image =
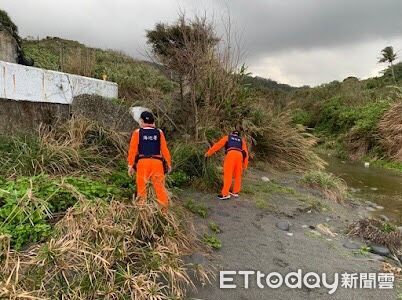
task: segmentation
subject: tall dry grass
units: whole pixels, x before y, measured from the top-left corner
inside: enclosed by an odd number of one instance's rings
[[[35,175],[40,173],[57,174],[65,174],[77,172],[96,172],[102,169],[103,170],[112,165],[125,156],[128,141],[129,137],[124,133],[119,132],[111,128],[106,128],[94,121],[78,116],[74,116],[66,122],[60,122],[53,126],[41,126],[38,130],[38,136],[29,139],[16,137],[10,138],[0,146],[1,155],[0,160],[1,173],[8,175]]]
[[[34,246],[22,252],[11,251],[7,237],[1,237],[1,252],[0,299],[84,299],[182,299],[189,287],[195,287],[190,275],[194,271],[202,281],[208,281],[208,274],[204,270],[185,263],[182,258],[199,247],[193,231],[187,222],[170,212],[162,213],[154,204],[140,205],[113,201],[109,204],[102,201],[93,202],[81,199],[79,204],[70,210],[56,226],[54,237],[44,244]]]
[[[378,128],[380,139],[380,144],[388,157],[392,159],[397,161],[402,162],[402,103],[398,102],[393,105],[383,116],[379,123]]]
[[[291,113],[287,111],[276,112],[273,108],[259,107],[254,107],[254,117],[243,120],[242,127],[254,145],[253,150],[259,159],[263,159],[276,168],[296,171],[312,169],[322,169],[326,163],[316,155],[313,149],[318,140],[311,134],[306,131],[304,127],[293,125]]]
[[[69,48],[65,50],[60,52],[61,57],[61,68],[63,72],[71,73],[80,75],[88,77],[93,77],[95,73],[96,65],[96,54],[95,50],[89,48],[79,47],[74,48]]]
[[[350,160],[358,160],[363,158],[370,150],[373,146],[375,139],[372,134],[361,132],[355,128],[352,128],[345,138],[346,142],[346,147],[349,153]]]

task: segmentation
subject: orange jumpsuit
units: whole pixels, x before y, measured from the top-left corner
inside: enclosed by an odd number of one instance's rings
[[[230,188],[232,185],[233,176],[234,180],[232,192],[238,194],[241,189],[241,184],[243,168],[247,170],[249,160],[248,157],[248,152],[247,145],[245,139],[242,139],[242,150],[245,152],[246,156],[243,161],[243,155],[240,151],[234,150],[229,150],[226,155],[224,161],[224,174],[223,187],[221,193],[222,196],[226,196],[229,195]],[[216,152],[225,146],[228,141],[228,136],[224,136],[207,151],[206,156],[212,156]]]
[[[145,158],[138,160],[136,168],[136,175],[137,195],[143,203],[146,199],[147,194],[146,187],[148,182],[151,181],[156,193],[157,199],[160,205],[166,208],[168,205],[169,200],[167,191],[165,187],[165,178],[162,161],[157,159],[149,158]],[[128,155],[128,165],[133,166],[138,153],[139,139],[139,128],[133,132],[130,143]],[[167,146],[166,140],[162,131],[160,131],[160,145],[161,155],[166,161],[170,169],[171,166],[171,156]],[[151,128],[153,127],[146,127],[143,129]]]

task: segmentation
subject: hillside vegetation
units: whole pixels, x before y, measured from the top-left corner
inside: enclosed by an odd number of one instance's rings
[[[172,91],[175,85],[162,74],[159,70],[147,63],[136,60],[124,53],[111,50],[105,50],[87,47],[79,42],[57,38],[50,37],[40,40],[23,40],[22,45],[27,56],[34,59],[36,67],[59,71],[91,77],[110,80],[119,84],[119,97],[131,101],[141,99],[152,93],[157,93],[160,97]]]
[[[397,151],[401,148],[400,137],[402,133],[402,126],[401,119],[398,115],[402,99],[402,63],[395,65],[396,84],[393,80],[390,69],[386,69],[383,76],[362,80],[352,77],[347,78],[342,82],[336,81],[313,88],[305,88],[296,90],[286,96],[286,100],[293,110],[293,119],[295,123],[304,125],[313,129],[315,134],[320,137],[322,149],[333,151],[340,158],[367,159],[395,168],[401,168],[402,159]]]

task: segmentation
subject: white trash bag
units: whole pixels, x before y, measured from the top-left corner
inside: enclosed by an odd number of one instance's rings
[[[137,123],[139,123],[140,117],[141,116],[142,112],[147,111],[151,112],[151,110],[147,108],[139,106],[134,106],[129,109],[129,112],[130,114]]]

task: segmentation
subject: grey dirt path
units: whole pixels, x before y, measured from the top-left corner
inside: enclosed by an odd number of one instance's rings
[[[396,299],[396,291],[379,289],[347,289],[339,287],[333,295],[329,295],[327,288],[311,289],[306,288],[294,289],[283,287],[276,289],[265,288],[261,289],[255,285],[255,277],[251,277],[249,289],[245,289],[242,277],[236,277],[237,289],[219,289],[219,270],[252,270],[267,273],[275,271],[283,275],[301,268],[304,274],[311,271],[319,274],[326,273],[329,277],[330,283],[335,272],[361,273],[379,272],[381,266],[380,262],[369,257],[356,255],[342,246],[344,239],[341,230],[349,220],[357,217],[358,211],[347,206],[331,207],[325,212],[312,211],[313,204],[294,199],[306,199],[299,194],[307,192],[293,185],[292,189],[297,192],[270,191],[264,194],[253,192],[251,187],[251,193],[238,200],[219,201],[211,194],[191,193],[192,199],[207,206],[209,213],[207,220],[195,216],[194,222],[198,232],[202,234],[209,231],[208,224],[211,220],[218,224],[222,231],[218,236],[222,243],[222,248],[214,252],[210,262],[217,267],[216,278],[211,285],[197,287],[197,291],[191,293],[187,299],[223,300],[228,299],[324,299]],[[321,223],[325,223],[334,230],[339,231],[337,237],[331,238],[325,235],[314,236],[306,225],[314,226]],[[289,236],[286,232],[278,229],[275,224],[280,221],[286,221],[290,223],[290,232],[294,234]],[[265,208],[256,208],[256,196],[261,197],[267,197],[269,205]],[[252,186],[256,183],[261,174],[254,174],[254,180],[247,183]],[[283,184],[287,186],[292,186],[291,180]]]

